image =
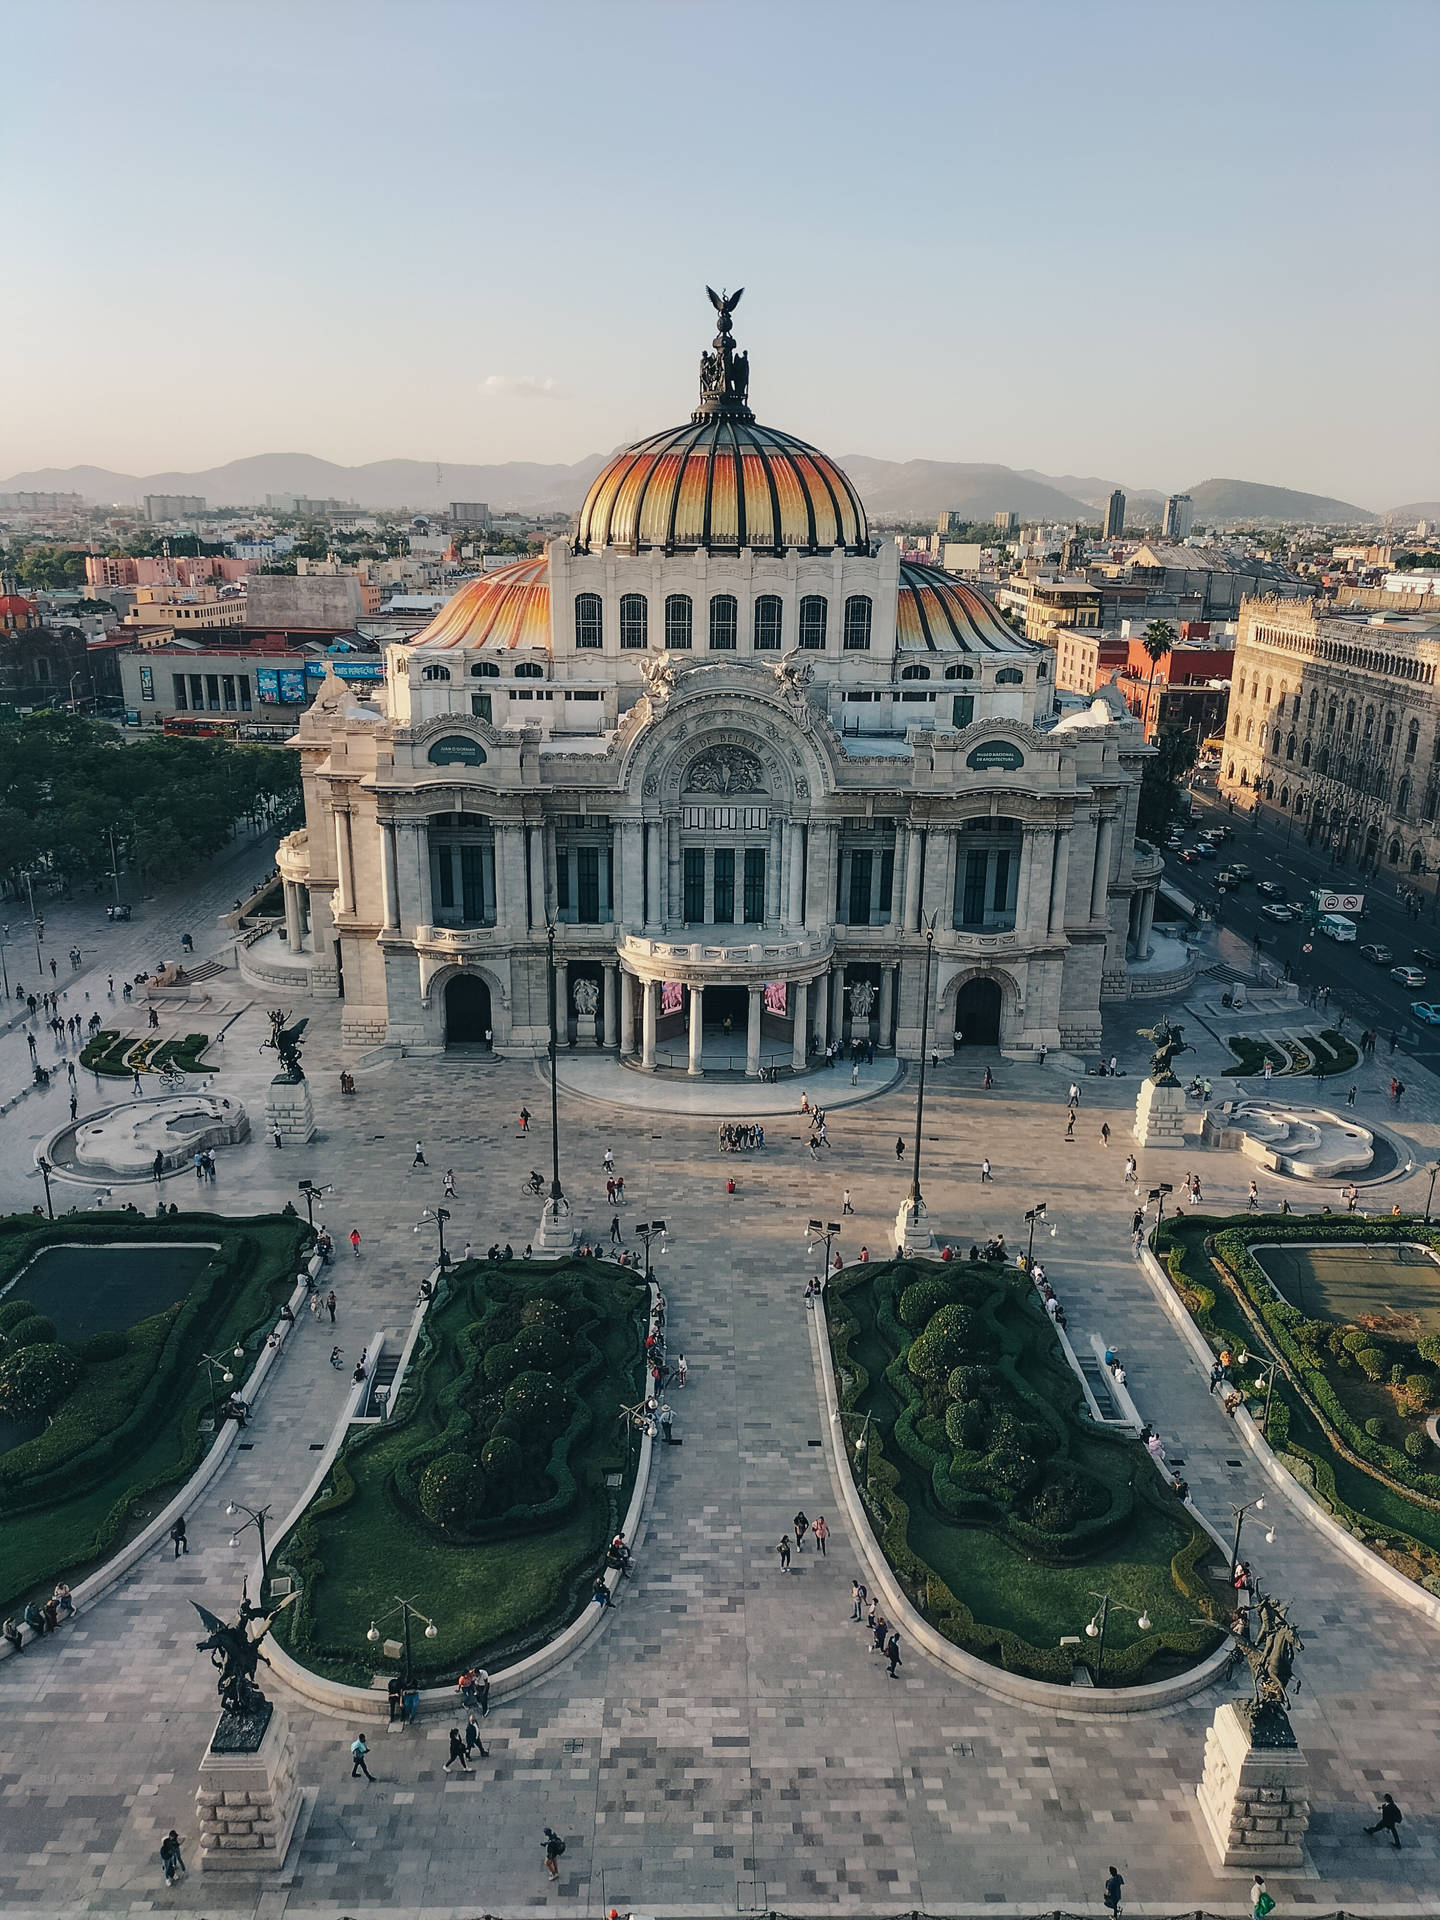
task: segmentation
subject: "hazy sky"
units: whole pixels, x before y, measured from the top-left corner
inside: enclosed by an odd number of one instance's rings
[[[349,463],[400,455],[453,461],[570,460],[686,418],[713,320],[703,285],[747,287],[737,321],[759,417],[841,453],[989,461],[1168,489],[1226,474],[1330,493],[1376,509],[1440,495],[1437,389],[1437,122],[1432,103],[1440,5],[1406,0],[1206,0],[953,0],[949,3],[487,4],[486,0],[49,2],[9,14],[0,141],[7,261],[0,315],[0,474],[85,461],[139,473],[293,449]]]

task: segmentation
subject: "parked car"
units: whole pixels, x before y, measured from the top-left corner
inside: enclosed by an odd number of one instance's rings
[[[1287,923],[1298,917],[1298,909],[1284,903],[1272,903],[1264,906],[1261,910],[1263,916],[1273,921]]]
[[[1414,989],[1422,988],[1426,983],[1426,975],[1419,969],[1412,966],[1400,965],[1391,968],[1390,977],[1403,986]]]
[[[1440,1027],[1440,1004],[1417,1002],[1411,1003],[1410,1012],[1421,1023]]]
[[[1363,945],[1359,949],[1360,955],[1373,965],[1382,966],[1390,966],[1394,959],[1393,951],[1382,944],[1372,943]]]
[[[1266,880],[1256,882],[1256,889],[1257,893],[1269,899],[1283,902],[1287,897],[1287,889],[1279,883],[1272,881]]]
[[[1426,948],[1415,948],[1412,955],[1413,959],[1425,966],[1440,968],[1440,952]]]

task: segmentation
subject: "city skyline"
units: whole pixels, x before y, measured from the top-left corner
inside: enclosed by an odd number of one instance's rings
[[[1166,495],[1225,474],[1385,509],[1437,497],[1434,263],[1409,256],[1364,316],[1364,364],[1356,370],[1356,299],[1343,260],[1371,257],[1358,239],[1429,224],[1436,136],[1422,118],[1394,113],[1390,69],[1348,71],[1343,111],[1329,112],[1338,6],[1218,7],[1209,42],[1243,34],[1247,54],[1212,86],[1177,98],[1172,76],[1192,37],[1186,19],[1123,3],[1098,8],[1077,46],[1064,8],[1041,5],[1022,43],[1005,11],[918,6],[882,26],[855,7],[769,19],[761,9],[531,8],[521,15],[455,4],[356,7],[288,15],[262,1],[243,45],[212,16],[157,2],[118,19],[78,0],[16,25],[15,70],[25,82],[0,135],[13,194],[12,258],[30,290],[1,321],[4,475],[89,464],[142,474],[192,471],[287,447],[346,465],[403,457],[452,463],[575,463],[687,414],[711,320],[703,285],[747,286],[736,325],[751,354],[756,412],[825,448],[883,459],[993,462],[1053,475],[1090,474]],[[1385,15],[1416,61],[1437,32],[1431,11],[1396,0]],[[1076,179],[1115,180],[1112,206],[1076,189]],[[1365,369],[1382,364],[1400,385],[1382,397]]]

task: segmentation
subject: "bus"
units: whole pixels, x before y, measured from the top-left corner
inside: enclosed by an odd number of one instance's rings
[[[174,737],[216,737],[233,739],[237,737],[240,723],[237,718],[207,713],[190,713],[176,712],[165,715],[162,724],[162,734]]]

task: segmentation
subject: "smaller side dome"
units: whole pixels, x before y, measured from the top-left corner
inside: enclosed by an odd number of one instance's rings
[[[416,648],[471,648],[487,644],[508,649],[526,646],[550,647],[550,598],[545,555],[522,560],[466,583],[408,644]]]
[[[1031,655],[1037,650],[1035,644],[1016,634],[990,600],[970,584],[935,568],[907,562],[901,564],[897,616],[897,647],[902,651],[958,651],[971,654]]]

